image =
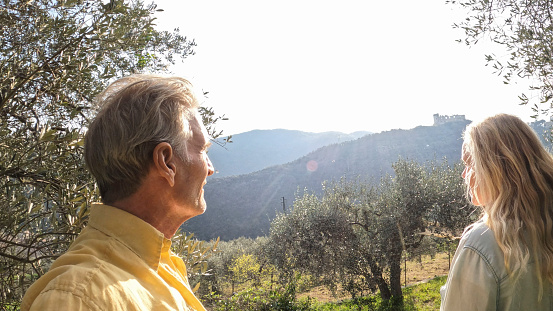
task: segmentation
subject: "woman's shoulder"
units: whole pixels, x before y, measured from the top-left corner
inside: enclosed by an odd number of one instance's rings
[[[477,253],[495,272],[500,277],[506,275],[506,272],[504,264],[504,255],[496,240],[494,233],[483,221],[480,221],[475,223],[468,228],[461,239],[462,248],[467,251],[472,251]]]
[[[488,245],[489,243],[498,245],[497,244],[493,231],[489,227],[484,221],[478,221],[466,229],[462,237],[465,245],[478,245],[483,244]]]
[[[478,221],[470,226],[463,235],[461,239],[461,244],[466,248],[472,248],[478,250],[500,250],[499,246],[496,240],[494,233],[484,221]]]

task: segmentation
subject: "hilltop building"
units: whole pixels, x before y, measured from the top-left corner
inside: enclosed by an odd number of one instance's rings
[[[466,121],[465,115],[450,115],[452,116],[445,115],[435,114],[433,115],[434,119],[434,124],[432,125],[436,126],[447,123],[451,122]]]

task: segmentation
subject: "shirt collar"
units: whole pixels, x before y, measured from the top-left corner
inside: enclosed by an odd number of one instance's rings
[[[97,203],[93,203],[91,208],[89,222],[88,226],[96,229],[117,240],[126,246],[146,262],[152,269],[157,270],[160,259],[163,252],[168,252],[171,245],[171,240],[165,238],[161,232],[143,220],[127,212],[112,206]]]

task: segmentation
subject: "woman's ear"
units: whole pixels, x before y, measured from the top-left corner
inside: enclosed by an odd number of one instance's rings
[[[166,142],[162,142],[155,147],[153,151],[153,168],[156,173],[163,178],[166,179],[170,186],[173,187],[175,183],[175,177],[177,168],[175,162],[175,157],[173,153],[173,150],[170,144]]]

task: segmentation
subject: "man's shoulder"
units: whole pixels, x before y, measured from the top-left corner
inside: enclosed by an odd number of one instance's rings
[[[85,302],[94,296],[92,285],[93,285],[92,279],[101,271],[102,262],[93,256],[86,256],[80,255],[79,261],[74,259],[70,251],[55,261],[48,272],[35,281],[27,291],[23,300],[22,306],[22,310],[26,310],[34,303],[42,300],[49,301],[51,303],[58,300],[61,304],[68,296]]]
[[[54,261],[48,272],[38,279],[26,292],[22,306],[30,306],[37,299],[47,300],[51,301],[68,295],[88,305],[94,305],[96,301],[109,301],[105,295],[117,295],[118,289],[123,292],[125,288],[113,286],[127,280],[135,278],[131,267],[138,266],[144,269],[138,261],[132,257],[133,253],[127,250],[115,239],[95,230],[86,228],[73,243],[67,252]],[[128,262],[134,262],[130,266]]]
[[[48,272],[36,281],[28,290],[24,298],[22,308],[25,304],[30,307],[33,303],[46,302],[50,303],[57,301],[62,305],[66,300],[77,301],[82,305],[88,306],[92,310],[107,310],[112,308],[105,303],[127,303],[129,295],[142,295],[147,291],[132,272],[119,266],[103,260],[91,257],[91,258],[70,264],[57,263]],[[63,256],[59,258],[64,260]]]

